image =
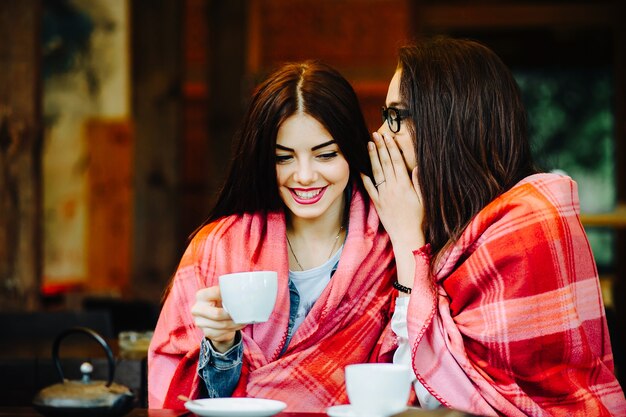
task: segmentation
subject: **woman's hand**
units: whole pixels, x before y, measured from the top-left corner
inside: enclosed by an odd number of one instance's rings
[[[425,244],[422,226],[424,215],[421,192],[417,178],[417,168],[413,169],[410,177],[403,157],[394,139],[385,133],[381,134],[376,131],[373,135],[374,143],[370,142],[368,146],[375,184],[366,176],[362,176],[365,187],[375,206],[381,220],[395,247],[399,245],[406,246],[411,250],[416,250]]]
[[[213,286],[199,290],[196,294],[196,302],[193,306],[191,312],[194,318],[195,324],[202,330],[205,337],[211,341],[213,348],[222,353],[224,353],[234,345],[236,332],[244,328],[246,324],[237,324],[233,322],[231,317],[222,306],[221,302],[222,300],[219,286]]]
[[[390,237],[393,247],[396,262],[398,282],[412,289],[414,280],[415,262],[413,252],[426,244],[422,226],[424,215],[421,192],[417,178],[417,167],[413,169],[410,177],[403,157],[394,139],[387,135],[376,132],[372,134],[374,141],[367,144],[375,183],[367,176],[362,175],[364,185],[374,204],[382,223]],[[400,293],[400,297],[408,294]]]

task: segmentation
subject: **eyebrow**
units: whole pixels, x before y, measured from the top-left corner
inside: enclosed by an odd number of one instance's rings
[[[335,139],[328,141],[315,146],[310,149],[314,151],[325,147],[332,144],[336,143]],[[276,148],[282,150],[287,151],[294,152],[294,149],[290,148],[277,144],[276,143]]]
[[[407,105],[403,102],[399,102],[395,101],[390,103],[385,107],[401,107]]]

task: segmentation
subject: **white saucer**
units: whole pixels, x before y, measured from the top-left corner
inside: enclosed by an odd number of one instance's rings
[[[356,416],[355,412],[354,411],[351,406],[352,405],[346,404],[348,405],[342,405],[332,406],[328,408],[327,409],[326,411],[329,417],[352,417]]]
[[[358,414],[352,407],[349,403],[345,405],[340,405],[334,406],[327,408],[326,412],[327,412],[328,416],[333,417],[364,417],[362,413]],[[384,415],[369,415],[366,417],[388,417],[388,414]],[[389,415],[392,415],[402,412],[406,410],[406,408],[393,413]]]
[[[200,416],[207,417],[270,417],[280,412],[286,408],[286,404],[282,401],[253,398],[210,398],[208,399],[200,399],[186,402],[185,407],[190,411]]]

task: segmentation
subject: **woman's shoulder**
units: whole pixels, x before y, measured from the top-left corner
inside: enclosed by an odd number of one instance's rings
[[[568,176],[550,173],[542,173],[528,176],[520,181],[510,189],[495,199],[482,210],[478,214],[472,221],[474,229],[482,230],[483,232],[499,234],[503,232],[540,223],[545,227],[549,224],[558,224],[565,219],[575,220],[579,214],[579,204],[576,183]]]
[[[211,239],[217,238],[224,234],[228,229],[231,226],[241,219],[241,215],[228,215],[230,216],[225,216],[205,224],[198,229],[194,234],[191,240],[192,243],[199,243]]]
[[[555,215],[563,215],[578,214],[579,210],[579,202],[576,182],[569,177],[565,175],[553,173],[541,173],[531,175],[523,179],[510,189],[495,200],[494,204],[502,210],[521,210],[535,213],[542,212],[547,215],[552,212]]]
[[[284,229],[284,214],[278,210],[277,212],[259,213],[251,213],[235,214],[224,216],[204,225],[196,231],[190,241],[190,245],[198,247],[198,246],[215,245],[222,241],[233,239],[241,240],[243,236],[262,234],[269,230]]]
[[[517,183],[512,189],[520,187],[532,187],[544,193],[557,195],[562,194],[567,198],[571,197],[572,193],[577,193],[577,184],[572,178],[565,174],[554,172],[547,173],[539,173],[527,176]]]

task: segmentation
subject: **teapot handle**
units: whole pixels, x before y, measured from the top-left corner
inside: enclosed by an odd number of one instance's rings
[[[112,384],[114,376],[115,366],[112,352],[109,346],[103,338],[98,333],[91,329],[86,327],[74,327],[66,330],[59,334],[54,341],[52,355],[54,363],[62,382],[64,381],[64,376],[59,357],[59,349],[62,338],[63,339],[67,336],[74,333],[84,333],[96,340],[102,347],[107,355],[108,363],[108,379],[106,385],[108,387]]]

